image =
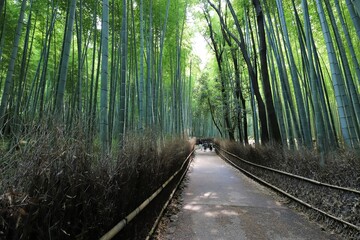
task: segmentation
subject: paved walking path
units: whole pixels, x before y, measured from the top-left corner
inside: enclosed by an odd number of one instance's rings
[[[167,239],[181,240],[199,239],[203,240],[248,239],[260,240],[265,239],[279,239],[283,240],[288,239],[315,239],[319,240],[324,239],[339,239],[337,236],[331,235],[322,231],[318,225],[311,223],[304,217],[276,201],[272,192],[247,177],[227,164],[222,160],[213,152],[204,152],[197,149],[195,160],[188,176],[189,179],[183,193],[183,205],[175,220],[170,227],[166,236]]]

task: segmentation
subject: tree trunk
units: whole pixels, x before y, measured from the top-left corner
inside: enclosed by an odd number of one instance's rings
[[[11,87],[13,83],[13,75],[15,67],[15,64],[17,56],[20,40],[22,29],[25,11],[27,0],[23,0],[21,5],[20,14],[18,20],[17,26],[15,32],[15,36],[11,53],[10,62],[8,68],[4,86],[3,93],[1,101],[0,110],[0,133],[3,128],[5,123],[5,119],[6,111],[8,106],[8,102],[11,90]]]
[[[108,48],[109,26],[109,0],[103,0],[102,24],[102,28],[101,43],[102,47],[101,74],[101,84],[100,107],[100,130],[101,148],[103,157],[105,157],[108,152],[109,147],[108,140],[108,81]]]
[[[351,116],[354,122],[354,126],[355,132],[354,134],[359,142],[360,131],[359,133],[360,119],[360,106],[357,89],[354,83],[350,68],[349,62],[347,57],[345,48],[337,26],[335,18],[330,5],[327,1],[325,1],[326,9],[327,9],[330,20],[338,48],[340,56],[339,60],[340,59],[342,63],[343,71],[345,75],[344,78],[346,83],[344,86],[346,90],[348,96],[349,106],[346,108],[347,114]],[[358,144],[354,144],[354,146],[356,145]]]
[[[323,34],[325,39],[328,55],[332,77],[332,81],[335,93],[335,96],[337,104],[340,121],[341,129],[346,146],[352,146],[355,140],[353,136],[354,132],[354,125],[352,117],[348,115],[348,113],[346,109],[349,103],[348,98],[345,91],[343,78],[335,52],[333,44],[324,12],[322,4],[320,0],[316,0],[317,10],[319,16]]]
[[[223,68],[223,62],[224,46],[225,42],[221,45],[219,46],[217,41],[216,40],[214,35],[215,35],[211,21],[209,12],[206,10],[204,10],[204,15],[206,19],[208,27],[210,32],[210,36],[217,63],[219,72],[219,78],[221,85],[221,91],[222,101],[224,112],[224,118],[226,131],[228,134],[231,141],[235,141],[234,131],[231,123],[230,116],[229,106],[227,93],[226,91],[225,74]]]
[[[127,29],[127,1],[123,0],[122,8],[122,18],[121,39],[121,74],[120,78],[121,82],[120,91],[120,123],[119,121],[120,127],[120,141],[123,142],[124,138],[125,130],[126,108],[125,110],[126,102],[126,90],[127,68],[127,51],[128,43],[127,45],[128,40]]]
[[[67,75],[69,58],[70,54],[71,44],[73,32],[73,28],[75,16],[76,4],[76,0],[71,0],[69,7],[69,13],[66,25],[66,29],[64,35],[64,39],[60,65],[59,69],[58,86],[56,94],[55,107],[55,112],[58,117],[58,118],[62,118],[65,90]]]
[[[6,23],[5,25],[6,13],[6,1],[4,0],[0,0],[1,1],[2,1],[3,6],[0,7],[3,8],[4,7],[3,15],[2,13],[2,9],[0,11],[0,18],[1,22],[0,26],[1,30],[0,35],[0,65],[2,61],[2,56],[3,48],[5,40],[5,29]],[[0,89],[1,87],[1,80],[0,82]]]
[[[253,0],[253,4],[255,8],[257,16],[258,31],[259,37],[259,43],[260,59],[261,65],[262,81],[263,83],[266,102],[266,107],[267,113],[270,129],[272,139],[281,144],[281,136],[279,127],[273,102],[270,82],[269,79],[267,60],[266,37],[265,35],[264,20],[262,8],[259,0]]]
[[[147,69],[146,90],[146,126],[149,127],[153,124],[153,116],[152,105],[153,97],[151,91],[151,89],[153,77],[152,71],[153,67],[153,56],[152,52],[153,44],[153,21],[152,23],[153,17],[153,0],[150,0],[150,2],[149,9],[150,7],[149,16],[149,27],[148,31],[147,52]]]
[[[300,83],[298,77],[298,71],[292,51],[288,32],[283,9],[282,0],[276,0],[278,8],[279,15],[282,29],[282,33],[284,37],[285,41],[285,45],[287,50],[289,61],[291,73],[292,80],[294,85],[294,89],[296,98],[296,103],[298,110],[298,118],[300,119],[301,131],[302,136],[304,142],[307,147],[311,147],[312,142],[311,137],[311,133],[310,128],[309,119],[307,119],[307,114],[305,110],[305,106],[304,102]],[[293,120],[296,121],[296,119]]]
[[[238,20],[234,10],[229,0],[226,0],[232,15],[235,22],[236,27],[240,37],[240,40],[228,29],[219,9],[215,7],[215,5],[208,0],[208,2],[217,13],[220,19],[221,24],[229,35],[233,38],[240,48],[244,59],[247,66],[248,73],[251,81],[252,89],[256,98],[258,105],[258,111],[260,120],[261,132],[261,138],[262,142],[269,142],[269,135],[267,123],[266,110],[262,97],[260,93],[257,77],[251,62],[245,43],[243,34]],[[255,105],[252,106],[255,107]]]
[[[5,0],[0,0],[0,15],[1,13],[3,8],[6,2]]]
[[[143,128],[143,121],[144,117],[142,116],[144,115],[143,110],[143,101],[144,81],[144,29],[143,4],[143,0],[140,0],[140,7],[139,5],[140,11],[140,69],[139,88],[138,100],[139,104],[139,129],[142,130]]]
[[[351,0],[346,0],[346,4],[348,8],[350,15],[350,16],[355,27],[358,38],[359,40],[360,38],[360,13],[355,11],[355,1]],[[357,4],[359,4],[358,2]]]

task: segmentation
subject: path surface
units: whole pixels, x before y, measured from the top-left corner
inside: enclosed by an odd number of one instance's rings
[[[311,223],[302,216],[289,209],[276,201],[272,192],[247,177],[227,164],[222,160],[213,152],[203,152],[198,150],[192,167],[188,177],[188,182],[183,193],[183,201],[182,208],[169,229],[166,235],[166,239],[183,240],[195,239],[208,240],[242,239],[246,240],[279,239],[283,240],[288,239],[294,240],[309,239],[339,239],[339,237],[331,235],[322,231],[318,225]]]

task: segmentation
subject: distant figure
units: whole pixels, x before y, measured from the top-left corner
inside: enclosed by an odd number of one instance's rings
[[[210,151],[214,150],[213,149],[213,147],[211,143],[209,146]]]
[[[205,141],[203,144],[203,151],[207,151],[206,150],[208,146],[208,145]]]

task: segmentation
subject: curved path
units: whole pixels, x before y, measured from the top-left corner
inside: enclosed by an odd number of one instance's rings
[[[311,223],[304,217],[282,205],[280,202],[276,201],[274,193],[255,182],[229,165],[221,159],[213,152],[197,150],[193,165],[188,176],[188,182],[183,193],[183,203],[180,211],[177,216],[171,218],[173,221],[166,234],[166,239],[180,240],[199,239],[203,240],[248,239],[260,240],[265,239],[305,239],[339,239],[339,237],[322,231],[318,225]]]

